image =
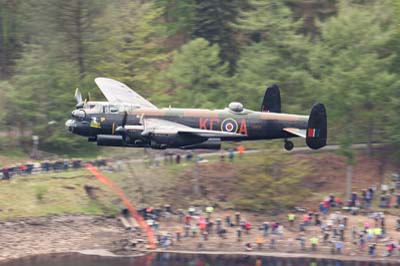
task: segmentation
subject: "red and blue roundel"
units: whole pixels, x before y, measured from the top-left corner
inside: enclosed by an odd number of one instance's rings
[[[223,120],[221,124],[221,131],[236,133],[238,129],[238,125],[237,121],[231,118],[226,118],[228,119]]]

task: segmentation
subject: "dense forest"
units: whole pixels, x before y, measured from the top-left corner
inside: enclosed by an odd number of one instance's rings
[[[313,102],[320,101],[326,104],[329,118],[329,143],[341,143],[345,154],[351,161],[351,143],[385,142],[394,150],[400,146],[400,91],[399,74],[400,58],[399,3],[386,0],[144,0],[0,0],[0,149],[8,149],[11,144],[30,148],[32,135],[40,136],[40,149],[62,154],[89,148],[84,138],[72,137],[64,128],[64,124],[75,104],[73,96],[75,88],[91,93],[91,99],[104,99],[92,80],[100,75],[122,81],[158,106],[223,108],[231,101],[240,101],[249,109],[258,110],[266,86],[275,83],[281,86],[284,112],[308,113]]]

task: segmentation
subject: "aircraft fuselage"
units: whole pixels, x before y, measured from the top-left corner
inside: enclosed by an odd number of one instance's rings
[[[207,130],[211,130],[242,134],[243,138],[238,140],[253,140],[297,137],[282,130],[285,128],[294,128],[307,129],[308,116],[288,114],[252,111],[244,109],[242,112],[234,112],[227,108],[220,110],[198,109],[170,108],[154,109],[139,108],[128,113],[127,118],[127,124],[132,125],[139,125],[142,118],[155,118],[175,122],[189,127]],[[66,125],[72,133],[89,137],[95,137],[98,135],[114,135],[116,130],[122,123],[124,113],[113,113],[85,111],[84,117],[71,119],[67,121]],[[221,140],[233,140],[229,137],[222,137]]]

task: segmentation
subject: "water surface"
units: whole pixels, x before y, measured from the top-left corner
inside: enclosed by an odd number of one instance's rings
[[[388,262],[371,262],[343,261],[323,259],[301,258],[285,258],[263,257],[239,255],[194,255],[167,253],[161,253],[149,254],[144,256],[134,257],[105,257],[79,254],[75,253],[68,253],[64,254],[56,254],[35,256],[19,259],[5,263],[0,263],[0,266],[384,266],[389,266],[400,265],[400,263]]]

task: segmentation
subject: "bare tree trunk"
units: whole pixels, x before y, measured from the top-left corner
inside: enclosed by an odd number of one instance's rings
[[[349,162],[348,162],[347,166],[346,175],[346,184],[347,182],[346,189],[346,198],[348,201],[351,197],[352,191],[352,187],[353,169],[353,164]]]
[[[5,74],[6,64],[5,60],[6,54],[5,43],[3,31],[3,13],[1,9],[0,10],[0,78],[3,78],[7,75]]]
[[[373,154],[372,144],[373,136],[374,125],[373,121],[369,121],[368,125],[367,134],[367,153],[369,158],[371,158]]]
[[[346,150],[347,148],[346,154],[347,160],[346,181],[346,196],[348,201],[351,197],[352,189],[353,169],[353,165],[355,160],[354,158],[354,154],[352,149],[353,139],[353,119],[352,112],[351,108],[348,108],[347,124],[346,128],[347,138],[347,145]]]
[[[386,152],[387,151],[384,151],[382,156],[380,160],[379,161],[378,169],[379,179],[379,187],[380,189],[384,181],[385,167],[386,169],[387,159],[388,158]]]
[[[84,50],[82,36],[82,30],[83,32],[82,25],[82,16],[81,12],[82,6],[82,2],[78,0],[78,7],[76,10],[76,18],[75,16],[76,22],[76,36],[77,56],[79,68],[80,78],[81,82],[84,79],[85,75],[84,54]]]

